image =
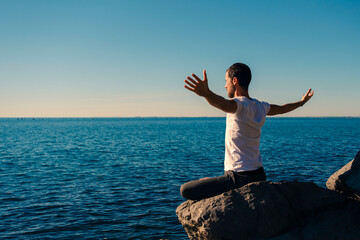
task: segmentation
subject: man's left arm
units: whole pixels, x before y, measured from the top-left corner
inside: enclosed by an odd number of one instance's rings
[[[314,93],[310,88],[305,95],[302,96],[302,100],[301,100],[297,102],[287,104],[279,106],[280,105],[270,104],[270,109],[267,115],[274,115],[283,114],[294,110],[298,108],[299,107],[303,106],[306,102],[310,100]]]

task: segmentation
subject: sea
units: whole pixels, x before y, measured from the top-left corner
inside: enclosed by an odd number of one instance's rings
[[[205,177],[219,176],[223,174],[225,118],[0,118],[0,239],[167,239],[171,240],[188,239],[184,230],[178,221],[175,211],[178,205],[184,201],[179,192],[180,185],[188,181]],[[268,118],[262,130],[260,149],[268,181],[304,181],[313,182],[324,188],[328,177],[352,159],[360,149],[360,118],[347,118]]]

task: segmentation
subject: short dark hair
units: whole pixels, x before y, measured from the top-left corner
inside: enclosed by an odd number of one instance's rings
[[[235,63],[229,67],[227,71],[229,76],[231,80],[235,77],[238,79],[238,82],[241,87],[245,90],[248,90],[249,85],[252,77],[250,68],[245,64],[241,63]]]

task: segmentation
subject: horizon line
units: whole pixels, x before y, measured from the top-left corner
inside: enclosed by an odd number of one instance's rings
[[[133,116],[123,117],[119,116],[107,117],[96,116],[98,117],[84,116],[86,117],[77,116],[65,117],[67,116],[51,117],[38,117],[32,116],[34,117],[29,116],[31,117],[0,117],[0,119],[39,119],[44,118],[48,119],[63,118],[61,119],[70,118],[74,118],[72,119],[79,118],[90,118],[88,119],[94,118],[98,118],[96,119],[103,118],[132,118],[226,118],[226,116]],[[360,118],[360,116],[266,116],[266,118]]]

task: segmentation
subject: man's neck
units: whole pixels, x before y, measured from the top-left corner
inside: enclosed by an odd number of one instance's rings
[[[248,91],[243,89],[244,88],[238,87],[235,92],[235,97],[246,97],[251,100],[250,95],[249,97]]]

